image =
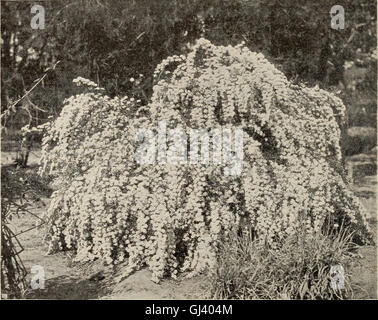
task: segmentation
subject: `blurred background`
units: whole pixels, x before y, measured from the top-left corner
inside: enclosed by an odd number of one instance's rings
[[[345,155],[349,156],[371,150],[376,144],[376,99],[377,73],[376,2],[372,0],[344,0],[335,2],[331,0],[309,1],[277,0],[62,0],[58,1],[1,1],[1,69],[2,151],[10,150],[18,138],[20,128],[25,125],[36,126],[58,115],[63,105],[63,100],[76,92],[71,80],[78,76],[88,78],[105,88],[109,96],[130,94],[147,103],[152,93],[152,74],[157,64],[170,55],[183,53],[196,38],[205,37],[215,44],[234,45],[243,41],[253,51],[261,52],[293,81],[321,87],[334,92],[343,100],[347,108],[347,124],[343,131],[342,147]],[[330,9],[334,4],[343,5],[345,12],[345,28],[340,30],[331,29]],[[33,30],[30,25],[32,16],[31,7],[34,3],[45,7],[45,30]],[[17,102],[45,73],[47,68],[52,68],[57,61],[61,61],[54,70],[50,70],[38,86],[24,99]]]

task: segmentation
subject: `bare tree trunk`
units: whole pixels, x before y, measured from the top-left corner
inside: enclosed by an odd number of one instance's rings
[[[28,160],[32,145],[32,136],[27,136],[22,140],[20,149],[17,153],[15,163],[16,161],[16,165],[17,165],[24,168],[27,167]]]

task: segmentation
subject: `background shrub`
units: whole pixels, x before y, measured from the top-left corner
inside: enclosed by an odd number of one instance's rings
[[[375,128],[363,127],[352,127],[348,128],[344,143],[345,147],[344,146],[345,154],[348,156],[357,154],[361,153],[365,153],[369,152],[372,148],[376,146],[377,141],[377,137]]]

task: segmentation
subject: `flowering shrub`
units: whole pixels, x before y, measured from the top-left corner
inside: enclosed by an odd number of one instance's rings
[[[145,108],[131,97],[109,99],[96,85],[86,85],[83,79],[75,80],[78,85],[84,85],[84,92],[70,98],[44,138],[41,162],[41,173],[53,175],[57,187],[47,214],[51,221],[47,237],[51,251],[70,249],[76,250],[78,260],[104,259],[109,264],[127,260],[129,272],[148,264],[156,281],[167,275],[175,277],[178,272],[188,271],[190,275],[212,268],[215,262],[220,239],[242,226],[251,227],[255,241],[276,250],[285,238],[303,229],[309,234],[319,234],[326,222],[348,224],[355,232],[355,240],[363,242],[371,239],[366,220],[365,210],[347,187],[341,160],[339,123],[343,122],[345,109],[340,99],[323,90],[293,84],[260,54],[253,53],[241,45],[234,47],[218,47],[201,38],[187,56],[171,56],[156,67],[154,91],[151,103]],[[241,128],[243,133],[243,170],[239,176],[225,175],[226,166],[223,162],[192,166],[188,163],[172,164],[159,163],[142,165],[136,162],[136,134],[140,128],[156,129],[163,120],[169,129],[180,128],[189,134],[190,129]]]

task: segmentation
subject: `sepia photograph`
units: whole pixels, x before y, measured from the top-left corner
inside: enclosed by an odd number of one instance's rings
[[[377,300],[377,4],[374,0],[1,0],[1,300],[141,300],[138,318],[233,318],[239,306],[257,300]]]

